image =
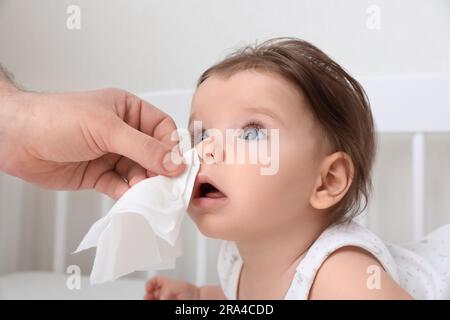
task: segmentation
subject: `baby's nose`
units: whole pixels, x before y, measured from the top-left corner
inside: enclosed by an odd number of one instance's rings
[[[199,143],[196,147],[199,155],[203,162],[207,164],[217,164],[223,162],[223,144],[216,136],[211,136]]]

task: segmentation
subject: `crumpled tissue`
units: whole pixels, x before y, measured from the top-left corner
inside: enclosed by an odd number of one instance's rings
[[[157,176],[143,180],[132,187],[117,201],[105,216],[94,223],[81,242],[75,253],[93,247],[97,247],[93,268],[90,277],[90,284],[96,284],[114,280],[133,271],[169,269],[174,268],[176,258],[181,255],[180,226],[187,209],[193,190],[195,179],[200,166],[200,160],[196,149],[192,148],[183,154],[187,168],[184,173],[178,177],[170,178],[163,176]]]

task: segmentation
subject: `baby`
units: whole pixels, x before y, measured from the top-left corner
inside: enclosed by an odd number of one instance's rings
[[[190,129],[202,161],[188,210],[190,216],[204,235],[224,240],[219,254],[218,269],[221,286],[208,285],[199,287],[186,282],[159,276],[150,279],[146,286],[146,299],[390,299],[439,298],[449,294],[450,245],[433,246],[434,257],[441,256],[441,261],[425,258],[415,251],[431,252],[418,246],[408,249],[386,245],[376,236],[352,219],[365,208],[371,187],[371,171],[376,149],[373,118],[367,98],[361,85],[327,55],[308,42],[290,38],[271,39],[256,46],[243,48],[207,70],[201,75],[192,103]],[[438,231],[428,238],[427,243],[441,243],[443,235],[450,234],[449,227],[443,231]],[[266,149],[271,155],[264,162],[251,156],[256,149]],[[236,161],[236,154],[244,154],[243,161]]]

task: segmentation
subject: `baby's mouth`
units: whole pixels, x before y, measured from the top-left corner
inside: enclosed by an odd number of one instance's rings
[[[194,186],[194,190],[192,199],[195,206],[202,208],[212,208],[217,207],[226,202],[227,198],[226,194],[222,192],[212,180],[212,179],[207,176],[203,175],[199,175],[196,180]]]
[[[209,183],[202,183],[200,186],[200,197],[216,198],[220,198],[225,196],[224,194],[213,185]]]

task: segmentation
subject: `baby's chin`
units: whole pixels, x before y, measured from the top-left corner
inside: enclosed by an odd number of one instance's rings
[[[210,238],[226,240],[234,240],[238,237],[236,227],[236,220],[232,219],[223,212],[194,212],[187,210],[191,218],[194,222],[201,233],[205,236]]]

